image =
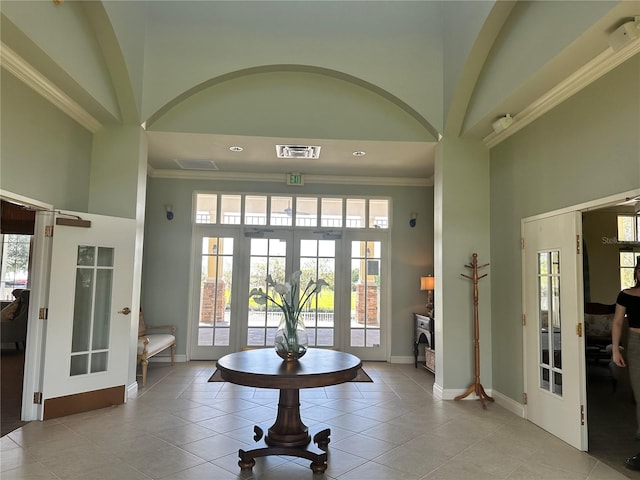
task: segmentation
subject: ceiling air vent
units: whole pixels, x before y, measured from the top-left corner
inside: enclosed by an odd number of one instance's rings
[[[190,170],[202,170],[213,171],[218,170],[217,165],[212,161],[208,160],[186,159],[175,159],[176,163],[178,164],[181,169]]]
[[[276,145],[277,158],[298,159],[296,158],[305,159],[315,159],[319,158],[320,150],[320,146],[287,145],[286,145]]]

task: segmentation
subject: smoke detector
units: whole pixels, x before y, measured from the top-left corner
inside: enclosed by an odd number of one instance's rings
[[[499,133],[507,128],[512,124],[514,120],[512,116],[507,113],[493,122],[492,127],[495,133]]]
[[[286,145],[276,145],[276,152],[278,158],[297,159],[315,159],[319,158],[321,146]]]

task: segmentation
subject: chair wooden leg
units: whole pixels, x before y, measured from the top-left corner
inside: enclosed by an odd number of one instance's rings
[[[176,346],[174,343],[171,347],[170,352],[171,350],[171,363],[172,367],[174,365],[175,357]]]
[[[146,383],[147,368],[148,364],[148,359],[143,359],[141,360],[142,378],[142,386],[144,387]]]

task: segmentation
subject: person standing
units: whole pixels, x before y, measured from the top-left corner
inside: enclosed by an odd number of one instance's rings
[[[637,429],[635,434],[636,439],[640,439],[640,257],[638,257],[634,272],[635,286],[622,290],[617,297],[612,329],[612,360],[618,367],[626,367],[628,363],[630,381],[635,400]],[[629,330],[626,361],[620,349],[620,342],[622,335],[623,322],[626,314]],[[640,452],[634,456],[627,458],[625,462],[626,467],[633,470],[640,470]]]

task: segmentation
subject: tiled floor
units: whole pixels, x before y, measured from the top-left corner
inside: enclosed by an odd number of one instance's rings
[[[32,422],[0,439],[0,476],[3,480],[52,479],[133,480],[151,479],[192,480],[258,479],[424,480],[447,479],[583,479],[596,480],[629,478],[586,453],[578,451],[530,423],[491,403],[485,412],[477,401],[435,401],[431,395],[433,376],[424,370],[407,364],[365,363],[364,367],[374,383],[353,383],[301,391],[302,418],[309,427],[323,423],[331,428],[328,468],[325,474],[312,474],[307,460],[288,457],[258,458],[252,472],[241,472],[237,464],[239,448],[251,448],[253,423],[269,425],[275,417],[277,391],[241,387],[221,382],[207,382],[214,369],[213,362],[188,362],[172,367],[158,363],[150,365],[147,386],[125,405],[43,422]]]

